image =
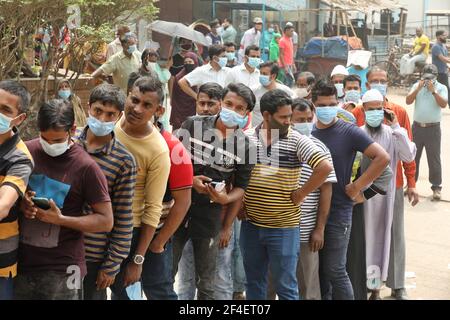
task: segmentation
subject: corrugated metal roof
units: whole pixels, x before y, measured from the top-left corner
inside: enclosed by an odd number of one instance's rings
[[[369,1],[363,0],[322,0],[322,2],[326,3],[331,6],[340,8],[346,10],[355,10],[359,11],[364,12],[378,11],[384,9],[392,9],[390,10],[398,9],[403,7],[398,0],[373,0]]]

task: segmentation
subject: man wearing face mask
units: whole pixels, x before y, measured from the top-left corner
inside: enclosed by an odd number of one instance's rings
[[[84,148],[97,163],[108,180],[108,190],[111,199],[114,218],[113,230],[109,234],[101,233],[85,233],[85,245],[87,265],[87,274],[83,282],[84,300],[107,300],[107,294],[106,289],[111,286],[120,270],[120,266],[123,260],[127,258],[130,249],[132,232],[132,205],[136,176],[136,166],[134,158],[128,150],[116,138],[113,130],[123,111],[126,97],[119,87],[107,83],[96,87],[92,90],[89,100],[89,112],[88,125],[84,128],[78,130],[75,142]],[[88,208],[85,213],[89,214]]]
[[[196,282],[199,300],[208,300],[216,298],[216,270],[221,228],[232,230],[233,222],[241,206],[243,197],[254,165],[250,156],[254,154],[253,146],[242,131],[255,104],[255,97],[251,90],[243,84],[230,84],[224,91],[222,96],[223,104],[219,115],[208,117],[192,117],[186,120],[177,134],[187,150],[190,150],[194,168],[194,179],[192,195],[192,204],[182,225],[175,234],[174,241],[174,274],[176,274],[179,260],[186,242],[191,239],[193,244],[195,261]],[[225,216],[221,222],[222,206],[228,205]],[[230,185],[234,186],[231,191],[227,192]],[[231,282],[230,299],[233,294]]]
[[[85,258],[84,233],[111,232],[113,225],[113,216],[107,181],[102,171],[95,161],[84,151],[83,147],[73,142],[72,137],[75,133],[74,112],[70,104],[62,100],[51,100],[40,107],[37,120],[40,132],[40,138],[27,142],[27,146],[36,163],[28,185],[29,190],[21,202],[20,208],[23,214],[20,219],[21,241],[19,251],[19,273],[15,283],[15,300],[82,300],[82,281],[87,272]],[[73,285],[66,285],[72,281],[74,265],[79,276]],[[48,199],[48,203],[33,203],[33,197]],[[83,210],[86,204],[91,207],[91,214],[86,215]]]
[[[347,250],[349,242],[352,219],[352,213],[354,202],[360,195],[362,190],[366,189],[384,170],[389,162],[389,155],[365,133],[356,126],[337,118],[338,110],[337,89],[332,83],[320,80],[315,86],[312,93],[312,100],[316,108],[316,116],[318,120],[313,130],[312,135],[322,141],[330,150],[338,183],[333,185],[332,203],[328,220],[325,230],[325,243],[320,255],[320,278],[322,299],[327,300],[333,299],[340,300],[354,300],[353,289],[346,270]],[[357,179],[351,184],[353,162],[358,151],[362,153],[372,160],[368,169]]]
[[[311,90],[314,85],[316,81],[315,75],[310,72],[306,71],[307,72],[302,72],[298,75],[296,83],[296,87],[294,90],[298,98],[310,100],[311,98]]]
[[[355,75],[349,75],[344,78],[343,84],[345,96],[342,108],[350,112],[352,112],[357,106],[361,105],[361,80],[359,76]]]
[[[227,77],[230,72],[230,69],[226,67],[228,60],[225,51],[225,47],[221,45],[213,45],[208,48],[210,60],[208,64],[199,67],[179,80],[179,86],[185,93],[195,99],[197,98],[197,93],[191,88],[193,87],[201,85],[208,82],[215,82],[224,87],[225,85]]]
[[[226,49],[226,55],[228,59],[227,66],[227,67],[232,68],[234,68],[237,64],[236,48],[236,44],[232,42],[226,42],[224,45]]]
[[[276,89],[265,93],[261,100],[261,111],[264,121],[255,128],[245,132],[257,147],[257,161],[252,173],[249,185],[245,194],[244,203],[244,209],[247,220],[242,222],[241,233],[241,246],[247,279],[246,291],[247,299],[252,300],[259,300],[266,299],[267,293],[267,276],[269,268],[278,298],[285,300],[299,300],[299,294],[296,273],[300,247],[299,230],[301,208],[300,205],[311,192],[321,186],[333,169],[332,165],[327,159],[325,154],[307,137],[299,133],[291,128],[292,106],[292,100],[284,91]],[[303,186],[299,187],[299,179],[302,167],[305,162],[313,169],[313,173]]]
[[[399,161],[397,166],[396,189],[394,208],[394,214],[392,228],[392,234],[390,263],[387,284],[392,290],[392,296],[399,300],[406,299],[405,280],[404,276],[406,267],[404,221],[404,180],[403,175],[405,175],[407,184],[407,194],[409,202],[414,206],[419,202],[419,195],[416,189],[416,182],[415,178],[416,172],[416,161],[408,162]],[[409,117],[405,108],[390,101],[387,96],[387,91],[388,75],[386,71],[376,66],[368,70],[366,88],[378,90],[384,97],[384,109],[391,111],[395,114],[400,126],[406,130],[411,141],[413,137]],[[364,108],[360,105],[352,111],[356,118],[357,124],[360,127],[365,125],[365,115]]]
[[[252,115],[252,127],[256,127],[258,125],[263,122],[263,117],[260,108],[260,101],[262,97],[266,92],[277,89],[281,90],[287,93],[289,97],[294,98],[296,97],[295,92],[285,85],[280,83],[276,81],[280,69],[275,62],[267,62],[260,65],[260,70],[259,85],[254,91],[256,99],[256,103]]]
[[[343,102],[344,102],[345,95],[343,82],[345,77],[349,75],[348,71],[345,67],[341,65],[337,65],[333,70],[331,74],[331,78],[330,78],[332,82],[335,86],[337,91],[338,102],[342,103]]]
[[[237,31],[236,30],[231,23],[231,22],[230,18],[224,18],[222,23],[223,31],[221,35],[224,43],[234,43],[236,40]]]
[[[105,78],[109,75],[112,75],[114,84],[120,87],[125,94],[127,91],[127,86],[129,77],[132,72],[137,72],[141,64],[141,53],[137,49],[137,39],[135,35],[131,33],[127,33],[120,39],[123,49],[123,50],[111,56],[105,64],[104,64],[92,74],[92,78]]]
[[[436,33],[436,42],[433,46],[432,51],[432,62],[438,69],[438,76],[437,78],[438,82],[446,86],[449,92],[450,91],[449,80],[449,69],[448,64],[450,64],[450,59],[447,47],[446,46],[448,34],[445,30],[438,30]]]
[[[24,195],[29,178],[33,169],[33,160],[27,148],[19,136],[17,127],[25,120],[30,101],[30,95],[25,87],[17,82],[9,80],[0,81],[0,202],[0,300],[9,300],[13,299],[13,283],[17,273],[17,251],[19,244],[18,208],[15,204],[18,199]]]
[[[243,64],[235,67],[230,71],[225,81],[226,86],[231,83],[238,84],[236,83],[241,83],[249,87],[254,91],[259,84],[260,71],[257,69],[262,62],[260,58],[261,54],[259,47],[254,45],[252,45],[247,47],[245,51],[245,55]]]
[[[397,165],[399,161],[403,161],[407,163],[413,161],[416,153],[416,147],[414,143],[410,141],[406,130],[400,126],[394,112],[383,108],[384,98],[378,90],[373,89],[366,92],[362,99],[365,115],[365,126],[361,128],[390,155],[390,166],[393,171],[393,175],[389,183],[385,196],[381,195],[377,195],[364,202],[365,239],[366,247],[366,255],[367,275],[368,279],[375,282],[375,286],[371,287],[372,294],[369,300],[380,300],[380,290],[382,283],[387,280],[388,274],[391,240],[391,233],[394,211],[394,201],[395,201]],[[370,163],[370,159],[364,156],[361,165],[361,171],[363,174]],[[377,271],[374,275],[370,275],[372,271]],[[383,123],[386,117],[386,125]]]
[[[320,284],[319,277],[319,251],[323,248],[324,242],[324,232],[331,204],[332,188],[332,184],[337,182],[334,170],[334,168],[321,186],[309,194],[301,205],[300,242],[300,256],[297,269],[297,274],[300,296],[306,300],[321,300]],[[313,127],[314,113],[314,105],[309,100],[301,99],[294,99],[292,107],[293,111],[292,118],[293,125],[295,130],[304,135],[309,137],[321,150],[326,156],[329,162],[333,164],[332,158],[328,149],[322,142],[311,135]],[[300,176],[300,186],[304,185],[312,175],[313,170],[308,164],[304,164]]]
[[[415,102],[414,111],[414,122],[412,127],[413,135],[413,141],[417,144],[416,165],[416,181],[418,181],[420,161],[423,149],[426,149],[429,171],[429,180],[433,194],[433,200],[441,200],[442,169],[441,164],[441,129],[440,124],[442,117],[442,110],[448,105],[448,91],[446,87],[437,81],[438,70],[435,65],[429,64],[424,67],[422,79],[418,83],[414,84],[410,92],[406,98],[406,103],[410,105]]]

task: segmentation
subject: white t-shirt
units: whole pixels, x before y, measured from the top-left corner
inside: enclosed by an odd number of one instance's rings
[[[226,79],[231,70],[230,68],[225,67],[217,71],[209,63],[197,68],[190,73],[183,77],[188,82],[191,87],[199,86],[208,82],[212,82],[217,83],[223,87],[225,87],[226,83]]]
[[[240,50],[238,52],[240,61],[243,61],[242,60],[245,55],[245,49],[249,46],[254,45],[259,46],[260,44],[261,34],[260,30],[255,33],[256,29],[255,28],[251,28],[245,32],[241,40],[240,46]]]
[[[294,31],[293,35],[292,40],[294,46],[297,45],[298,45],[298,34]]]
[[[261,113],[260,106],[260,101],[263,95],[269,91],[265,86],[259,85],[259,86],[254,92],[256,100],[256,103],[252,113],[252,127],[256,127],[257,126],[263,121],[263,117]],[[293,99],[297,97],[295,93],[287,86],[283,84],[281,84],[277,82],[276,85],[276,89],[279,89],[284,91]]]
[[[241,83],[249,87],[254,92],[260,84],[259,80],[260,72],[256,67],[255,69],[251,74],[247,69],[244,64],[232,68],[228,75],[226,79],[226,85],[233,83]]]

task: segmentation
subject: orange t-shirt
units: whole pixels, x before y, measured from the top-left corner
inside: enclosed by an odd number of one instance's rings
[[[416,184],[415,177],[416,169],[416,165],[415,160],[409,163],[405,163],[401,161],[399,161],[397,169],[396,186],[398,188],[402,188],[404,183],[403,178],[402,163],[407,182],[407,186],[411,188],[415,188]],[[385,108],[393,111],[396,115],[400,126],[406,129],[410,140],[412,140],[412,132],[409,117],[405,109],[401,106],[388,101],[385,103]],[[361,127],[361,126],[365,125],[365,114],[364,110],[362,106],[357,106],[352,112],[356,119],[356,124]]]

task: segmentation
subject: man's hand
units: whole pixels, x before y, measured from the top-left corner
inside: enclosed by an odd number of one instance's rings
[[[345,189],[346,189],[346,193],[349,198],[355,201],[360,192],[360,191],[356,185],[354,184],[356,183],[351,183],[347,185]]]
[[[323,248],[324,244],[324,229],[315,228],[311,233],[309,245],[310,245],[310,250],[313,252],[317,252]]]
[[[52,199],[49,200],[50,208],[51,209],[45,210],[38,208],[37,207],[37,212],[36,214],[37,218],[43,222],[52,224],[56,225],[60,225],[60,221],[63,216],[60,210]]]
[[[391,110],[385,109],[385,113],[386,111],[390,116],[392,120],[390,120],[386,118],[386,123],[388,126],[392,126],[398,124],[398,120],[396,114]]]
[[[408,199],[412,206],[416,206],[419,201],[419,195],[416,189],[417,188],[409,188],[408,187],[407,192]]]
[[[212,179],[208,177],[201,175],[199,176],[194,176],[193,179],[193,187],[197,193],[202,194],[208,194],[208,190],[206,184],[204,183],[208,183],[212,181]]]
[[[360,204],[364,202],[365,200],[365,199],[362,192],[359,192],[359,194],[357,196],[354,200],[354,204]]]
[[[238,213],[237,216],[238,220],[243,221],[244,219],[244,221],[248,220],[247,212],[246,211],[245,204],[243,201],[242,204],[241,208]]]
[[[36,217],[37,212],[37,208],[32,201],[31,198],[35,196],[36,193],[32,191],[27,191],[22,199],[20,203],[20,210],[24,215],[26,218],[31,219],[35,219]]]
[[[416,90],[419,91],[423,88],[425,84],[425,80],[420,80],[418,84],[418,86]]]
[[[225,187],[221,192],[217,192],[214,187],[210,184],[207,184],[207,190],[211,201],[212,201],[219,204],[224,205],[228,204],[230,202],[229,199],[228,195]]]
[[[301,205],[304,201],[306,197],[307,196],[302,193],[302,188],[298,188],[300,189],[294,190],[291,194],[291,201],[296,205]]]
[[[232,233],[232,225],[229,227],[222,227],[221,232],[220,230],[219,247],[220,249],[224,249],[224,248],[228,247],[229,243],[231,239]]]
[[[97,290],[103,290],[109,287],[113,284],[115,280],[115,276],[111,276],[107,274],[104,270],[99,270],[97,277],[96,283],[97,287]]]
[[[152,241],[150,244],[149,248],[148,250],[153,253],[159,254],[163,253],[165,249],[164,247],[165,246],[160,244],[156,241]]]
[[[139,281],[140,281],[142,272],[142,265],[138,265],[133,262],[129,262],[126,266],[125,269],[124,280],[124,286],[125,288]]]
[[[427,88],[430,92],[434,92],[435,91],[435,87],[432,81],[430,80],[428,80],[427,83]]]

